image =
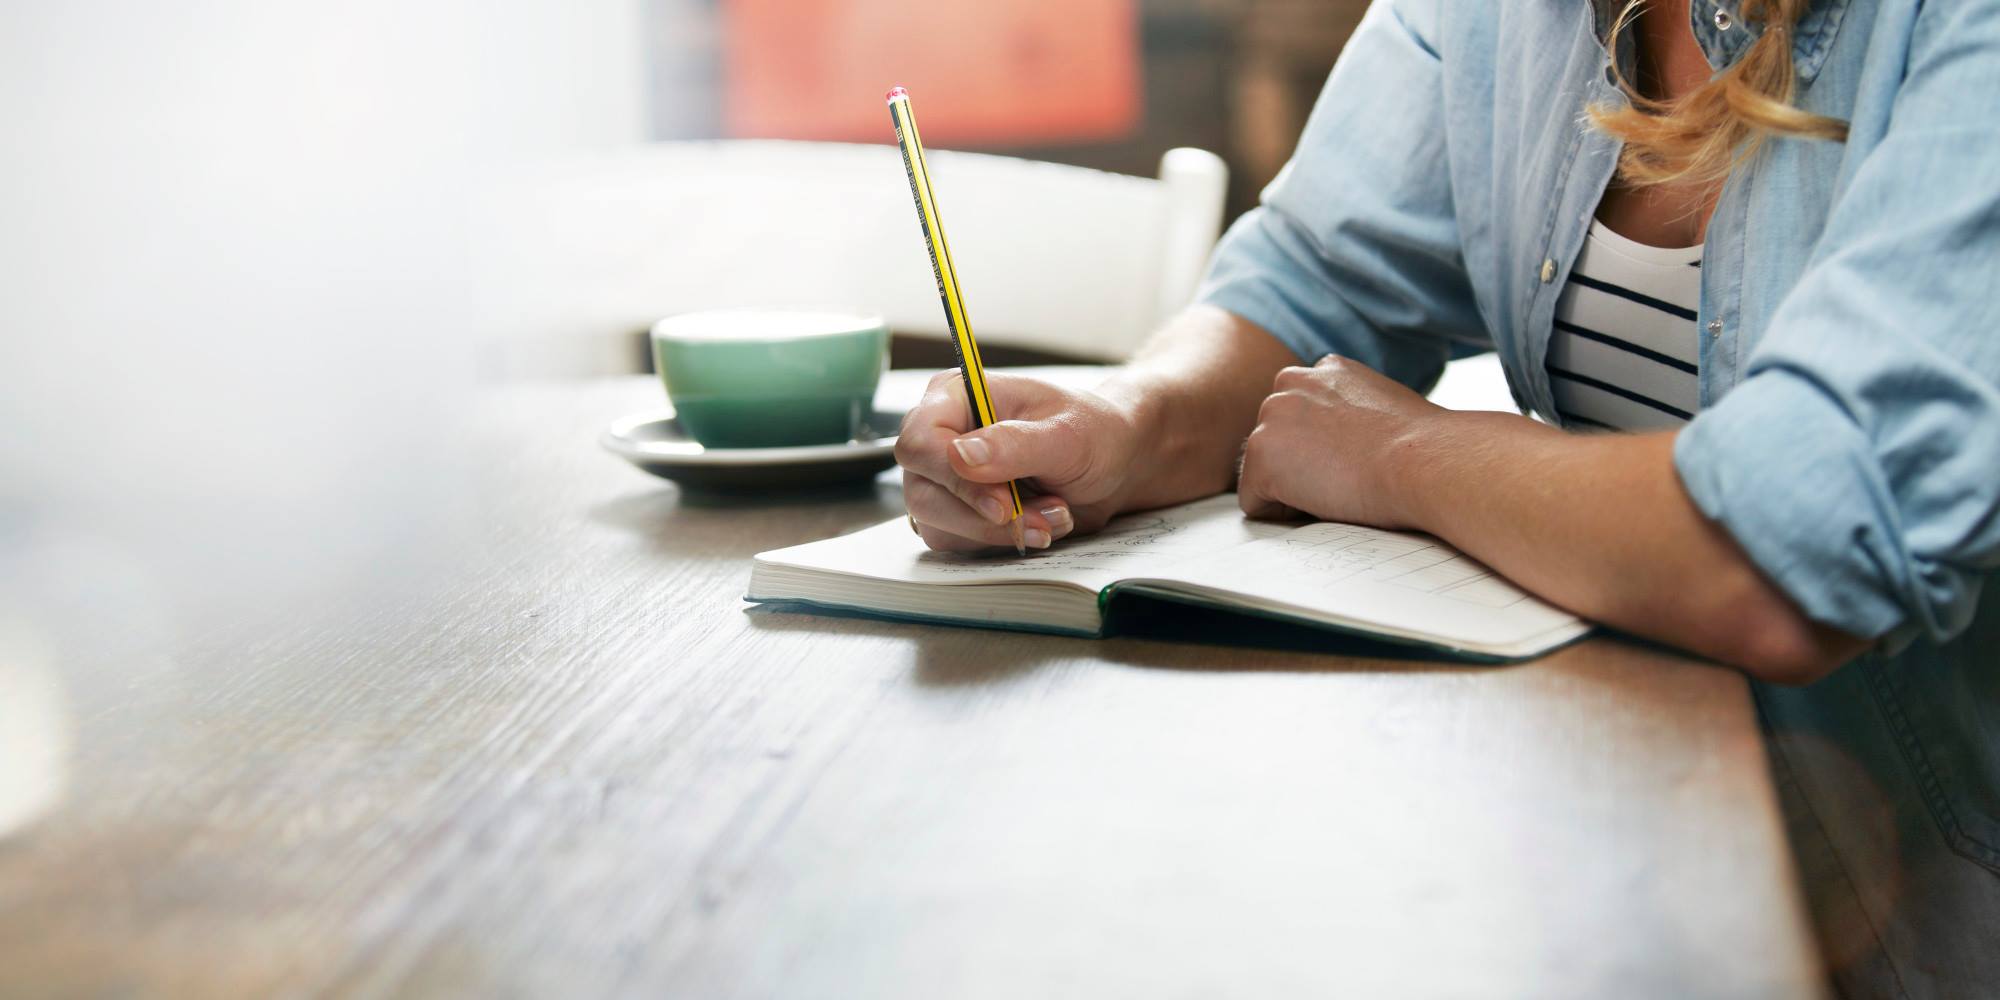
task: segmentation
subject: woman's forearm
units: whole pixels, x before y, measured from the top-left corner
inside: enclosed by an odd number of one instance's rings
[[[1226,491],[1233,485],[1242,442],[1256,422],[1258,410],[1279,370],[1299,362],[1292,352],[1263,329],[1222,309],[1195,305],[1181,312],[1097,391],[1125,410],[1143,434],[1141,457],[1132,470],[1122,504],[1125,509],[1150,508]]]
[[[1727,533],[1698,510],[1682,488],[1673,463],[1674,434],[1573,435],[1506,413],[1449,413],[1413,435],[1397,459],[1398,502],[1411,511],[1415,522],[1523,586],[1588,618],[1740,666],[1763,679],[1797,684],[1812,680],[1862,650],[1863,641],[1810,621],[1755,566]]]
[[[1426,410],[1437,413],[1368,447],[1388,450],[1387,501],[1397,512],[1371,519],[1409,525],[1439,536],[1528,589],[1587,618],[1740,666],[1763,679],[1802,684],[1828,671],[1866,647],[1864,641],[1810,621],[1752,562],[1728,534],[1699,511],[1682,488],[1673,461],[1674,434],[1574,435],[1510,414]],[[1299,362],[1290,350],[1258,326],[1222,310],[1196,306],[1179,315],[1097,391],[1125,411],[1143,440],[1118,501],[1122,510],[1154,507],[1212,494],[1233,486],[1244,438],[1256,427],[1278,372]],[[1369,438],[1375,426],[1351,409],[1340,426],[1289,444],[1268,460],[1307,470],[1316,463],[1353,461],[1349,445],[1335,444],[1327,432]],[[1293,502],[1296,509],[1317,510],[1323,503]],[[1285,419],[1266,410],[1264,423]],[[1372,504],[1358,504],[1361,520]]]

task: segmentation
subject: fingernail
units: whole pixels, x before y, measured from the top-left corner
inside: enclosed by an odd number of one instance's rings
[[[1048,531],[1038,528],[1030,528],[1025,531],[1024,540],[1027,547],[1033,549],[1041,549],[1046,548],[1051,544],[1052,540]]]
[[[1051,505],[1041,508],[1040,512],[1049,523],[1051,532],[1058,537],[1068,534],[1074,526],[1073,518],[1068,508],[1061,505]]]
[[[990,446],[984,441],[979,439],[959,438],[954,441],[954,446],[962,460],[968,465],[977,466],[985,464],[990,458]]]
[[[1005,507],[997,497],[987,496],[979,499],[977,506],[983,516],[988,520],[997,524],[1002,523],[1007,519]]]

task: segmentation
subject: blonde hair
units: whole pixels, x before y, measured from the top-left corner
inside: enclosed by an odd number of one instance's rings
[[[1737,165],[1750,157],[1772,136],[1844,141],[1848,135],[1846,122],[1804,111],[1792,104],[1797,87],[1791,33],[1808,8],[1811,0],[1740,0],[1742,17],[1763,24],[1765,28],[1742,58],[1698,89],[1667,102],[1643,97],[1619,67],[1614,66],[1615,80],[1630,99],[1629,107],[1593,106],[1588,113],[1595,125],[1624,143],[1619,166],[1620,179],[1635,186],[1719,182]],[[1616,53],[1621,34],[1629,28],[1647,0],[1631,0],[1614,23],[1607,46]]]

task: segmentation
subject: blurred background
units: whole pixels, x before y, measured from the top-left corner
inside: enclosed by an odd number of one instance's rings
[[[0,723],[13,770],[0,775],[0,826],[59,795],[63,719],[115,703],[139,672],[173,681],[179,650],[216,630],[277,613],[344,623],[363,610],[321,603],[362,593],[383,607],[445,585],[480,550],[482,518],[498,503],[485,476],[506,443],[482,439],[476,397],[491,382],[641,370],[638,330],[657,313],[705,304],[669,292],[703,286],[726,252],[812,251],[760,301],[782,305],[784,288],[827,278],[840,255],[800,234],[865,226],[895,244],[894,289],[935,303],[899,171],[866,166],[865,202],[817,198],[792,232],[751,247],[723,177],[712,189],[658,166],[714,140],[892,141],[880,95],[893,82],[912,88],[930,146],[1158,178],[1167,149],[1205,148],[1227,165],[1222,222],[1243,210],[1287,156],[1312,99],[1364,5],[1360,0],[1076,0],[1061,6],[980,0],[443,0],[330,3],[206,0],[171,5],[82,0],[0,7],[0,432]],[[1008,301],[1063,298],[1046,287],[990,290],[1020,250],[977,251],[981,219],[1021,215],[1018,176],[944,158],[939,179],[983,317],[1046,316]],[[1142,208],[1156,193],[1129,185],[1098,188]],[[745,197],[791,187],[782,173]],[[1114,231],[1107,238],[1134,249],[1147,239]]]
[[[940,198],[971,298],[975,324],[995,364],[1120,359],[1189,295],[1216,230],[1247,209],[1289,156],[1319,88],[1366,7],[1366,0],[1079,0],[1064,4],[949,2],[915,5],[887,0],[648,0],[649,136],[656,141],[785,140],[883,144],[894,139],[874,97],[892,83],[910,88],[928,146],[1160,179],[1172,193],[1157,213],[1119,203],[1149,199],[1143,185],[1032,183],[1031,176],[991,169],[984,178],[952,176],[966,167],[948,157],[938,164]],[[792,286],[807,305],[854,288],[898,330],[897,367],[937,367],[951,364],[921,281],[926,266],[899,218],[893,167],[859,164],[880,186],[847,183],[825,201],[847,206],[844,217],[816,219],[810,201],[786,205],[767,244],[857,245],[907,283],[860,272],[829,272],[820,259],[779,259],[784,270],[819,274],[835,289]],[[756,305],[728,295],[728,273],[691,274],[681,299],[712,297],[704,305]],[[1181,146],[1213,152],[1219,205],[1206,201],[1204,170],[1189,158],[1169,169],[1162,155]],[[737,234],[772,205],[748,192],[731,208]],[[853,218],[862,212],[902,227],[876,236],[853,233]],[[1095,298],[1096,311],[1028,305],[1037,296],[1074,304]],[[1123,244],[1074,238],[1091,230],[1117,230]],[[1152,260],[1134,259],[1137,247],[1177,242]],[[688,218],[689,208],[655,203],[660,216]],[[758,164],[778,176],[825,173]],[[528,268],[544,277],[565,265],[543,261]],[[601,288],[590,300],[602,308],[613,301]],[[1084,274],[1096,282],[1089,288],[1066,280]],[[622,307],[628,315],[644,313],[636,301]],[[618,365],[616,349],[599,366]]]
[[[1367,5],[1366,0],[1078,0],[1060,5],[956,0],[916,5],[888,0],[649,0],[651,136],[661,139],[752,137],[882,142],[881,113],[850,95],[874,93],[890,77],[925,97],[925,138],[931,143],[1150,176],[1162,152],[1179,145],[1218,152],[1231,168],[1228,217],[1242,213],[1286,159],[1333,62]]]

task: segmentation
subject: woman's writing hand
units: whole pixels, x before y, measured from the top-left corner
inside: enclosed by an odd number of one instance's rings
[[[1328,356],[1312,367],[1289,367],[1279,372],[1259,412],[1258,423],[1245,443],[1238,487],[1240,505],[1249,516],[1277,518],[1303,513],[1317,518],[1391,528],[1423,529],[1415,511],[1398,496],[1398,463],[1418,460],[1419,431],[1433,428],[1449,412],[1431,403],[1410,389],[1358,362]]]
[[[1071,533],[1096,531],[1115,514],[1137,451],[1136,421],[1129,413],[1094,393],[1063,389],[1022,376],[987,373],[988,386],[999,422],[973,431],[961,374],[955,368],[933,377],[921,402],[905,417],[894,453],[903,470],[905,504],[927,546],[942,551],[969,551],[1012,545],[1010,480],[1021,480],[1024,536],[1030,548],[1042,548]]]

